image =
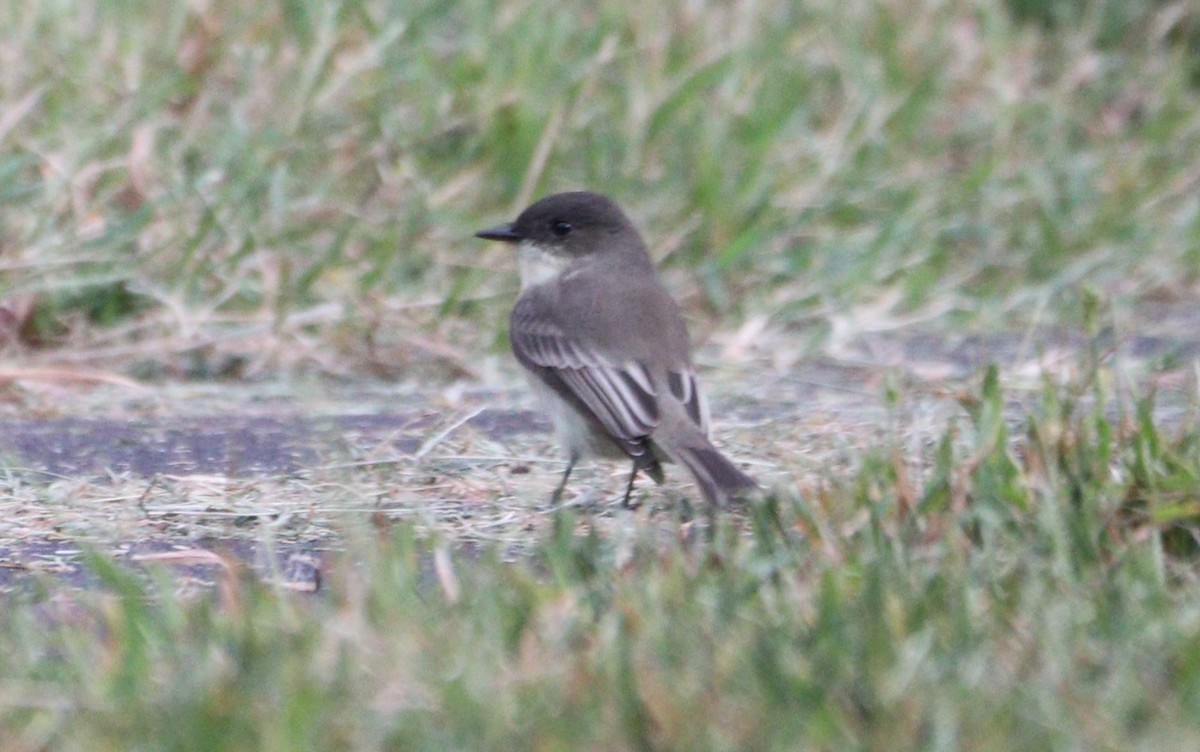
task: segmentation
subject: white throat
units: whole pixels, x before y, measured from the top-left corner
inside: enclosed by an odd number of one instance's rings
[[[568,257],[552,253],[530,241],[526,240],[520,242],[517,249],[518,267],[522,291],[545,283],[560,277],[570,264],[572,260]]]

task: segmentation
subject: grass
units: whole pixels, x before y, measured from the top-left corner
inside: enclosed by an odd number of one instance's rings
[[[253,4],[214,0],[202,4],[126,2],[12,4],[0,12],[6,58],[0,90],[0,215],[7,346],[35,359],[98,362],[136,375],[173,377],[305,370],[349,375],[430,365],[434,374],[470,360],[463,351],[493,345],[515,286],[509,258],[470,239],[472,230],[507,217],[545,191],[584,186],[612,194],[633,211],[693,318],[760,316],[781,332],[817,322],[815,344],[862,304],[889,320],[927,319],[958,326],[1056,321],[1053,304],[1087,285],[1122,299],[1183,296],[1197,278],[1200,225],[1200,96],[1196,86],[1197,12],[1182,2],[1071,3],[810,2],[532,5],[500,0],[453,4],[295,1]]]
[[[68,595],[47,578],[42,587],[11,595],[0,619],[0,713],[5,749],[797,749],[1189,749],[1200,739],[1200,600],[1197,588],[1196,480],[1200,472],[1200,438],[1193,420],[1173,431],[1154,425],[1152,401],[1107,392],[1112,373],[1101,367],[1083,382],[1045,384],[1038,399],[1018,411],[1007,405],[994,369],[962,399],[964,416],[930,444],[923,468],[901,459],[901,436],[864,453],[859,467],[805,494],[787,494],[710,521],[687,519],[679,507],[639,512],[558,510],[527,536],[519,556],[491,544],[469,553],[447,536],[387,522],[370,529],[344,516],[345,550],[326,561],[321,591],[302,597],[229,561],[214,593],[173,595],[171,578],[141,578],[96,553],[88,561],[102,588]]]
[[[273,406],[344,379],[410,380],[418,389],[466,378],[503,385],[503,323],[517,285],[510,257],[469,237],[548,191],[586,187],[612,194],[634,214],[702,343],[722,347],[730,370],[711,374],[726,433],[719,438],[777,486],[768,500],[737,510],[693,517],[672,485],[633,514],[602,506],[544,507],[546,445],[498,445],[450,427],[468,410],[450,390],[426,401],[446,410],[446,433],[413,457],[380,463],[379,447],[350,447],[350,457],[283,478],[35,478],[7,466],[0,480],[0,542],[47,536],[85,543],[96,588],[79,593],[48,573],[7,594],[0,615],[0,750],[651,749],[1192,750],[1200,743],[1200,607],[1197,584],[1200,455],[1193,302],[1200,265],[1200,10],[1183,0],[901,2],[892,0],[531,4],[518,1],[44,2],[0,4],[0,410],[4,415],[67,414],[84,402],[105,415],[240,409],[236,390],[269,381]],[[157,535],[333,540],[317,593],[302,594],[224,557],[213,589],[182,588],[169,572],[131,572],[107,552],[110,542]],[[890,370],[859,361],[862,346],[894,346],[915,330],[947,344],[970,332],[1019,339],[1022,356],[960,382],[907,361]],[[813,354],[873,372],[834,410],[797,390],[795,362]],[[1123,345],[1149,333],[1179,346],[1154,362],[1125,363]],[[1029,357],[1057,346],[1049,330],[1084,340],[1063,359]],[[770,419],[738,421],[746,401],[765,396]],[[63,394],[95,380],[111,385],[72,399]],[[182,380],[218,381],[202,400]]]

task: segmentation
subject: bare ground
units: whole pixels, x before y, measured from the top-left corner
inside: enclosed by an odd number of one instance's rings
[[[317,588],[324,554],[343,545],[347,529],[373,530],[403,518],[468,550],[492,542],[514,552],[550,519],[549,493],[563,464],[524,388],[409,387],[386,384],[81,384],[31,376],[28,371],[0,393],[9,397],[0,424],[0,589],[28,587],[46,575],[84,587],[95,582],[80,561],[85,546],[138,566],[167,566],[181,587],[206,585],[235,562],[303,591]],[[899,447],[918,473],[950,421],[962,418],[958,398],[988,362],[1000,363],[1015,414],[1046,378],[1071,379],[1096,352],[1124,378],[1158,389],[1163,420],[1187,420],[1196,395],[1192,364],[1200,355],[1200,339],[1144,334],[1105,344],[1070,334],[973,336],[883,334],[858,337],[832,354],[791,363],[740,362],[718,369],[704,368],[717,422],[716,441],[766,485],[806,493],[851,469],[869,447]],[[614,503],[627,468],[599,462],[580,469],[564,504],[585,509],[618,536],[631,525],[688,514],[691,490],[676,469],[663,490],[641,481],[638,512],[625,512]]]

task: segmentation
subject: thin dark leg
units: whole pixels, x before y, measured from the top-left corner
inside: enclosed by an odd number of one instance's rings
[[[639,468],[637,463],[634,461],[622,502],[622,506],[627,509],[632,508],[630,502],[630,497]]]
[[[579,459],[579,455],[574,453],[570,455],[567,467],[558,486],[552,496],[552,501],[555,505],[559,503],[564,492],[567,483],[573,469]]]

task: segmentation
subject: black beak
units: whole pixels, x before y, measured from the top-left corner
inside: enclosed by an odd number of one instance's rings
[[[507,224],[485,229],[475,233],[475,237],[487,240],[491,240],[511,243],[515,243],[522,240],[522,236],[517,232],[512,224]]]

